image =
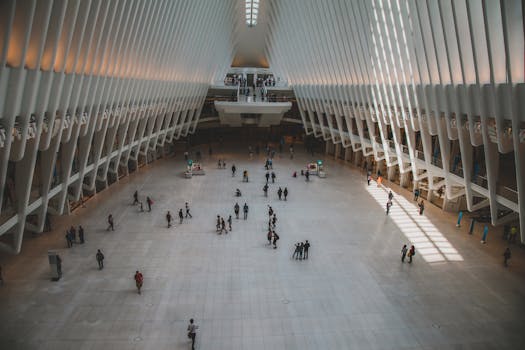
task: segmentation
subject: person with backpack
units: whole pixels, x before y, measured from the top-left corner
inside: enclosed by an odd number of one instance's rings
[[[96,258],[99,268],[99,270],[102,270],[104,267],[103,263],[104,257],[104,256],[100,249],[98,249],[96,254]]]
[[[409,260],[408,263],[412,263],[413,256],[415,255],[415,249],[414,245],[412,245],[408,253]]]

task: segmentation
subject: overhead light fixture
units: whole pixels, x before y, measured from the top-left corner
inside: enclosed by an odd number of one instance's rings
[[[257,19],[259,8],[259,0],[246,0],[245,2],[245,6],[246,24],[250,27],[254,27],[257,23]]]

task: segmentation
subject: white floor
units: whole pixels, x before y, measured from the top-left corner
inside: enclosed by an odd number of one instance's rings
[[[188,179],[182,178],[183,160],[179,157],[157,162],[99,194],[71,216],[64,218],[54,232],[25,240],[21,256],[0,256],[6,283],[0,290],[0,349],[190,349],[185,327],[192,316],[200,327],[197,337],[197,349],[521,349],[525,341],[525,285],[523,252],[516,248],[509,269],[502,266],[500,235],[489,236],[488,245],[480,245],[479,236],[468,236],[465,228],[455,229],[455,214],[446,214],[428,204],[424,218],[419,216],[406,191],[396,194],[392,215],[387,217],[384,212],[386,191],[373,185],[367,188],[364,173],[338,162],[326,159],[328,177],[306,183],[302,177],[291,178],[292,172],[301,168],[310,158],[302,154],[292,162],[285,157],[275,160],[276,184],[270,186],[271,196],[263,198],[264,173],[263,156],[253,160],[239,152],[205,157],[206,175]],[[235,187],[242,190],[241,207],[246,201],[250,207],[249,220],[234,220],[232,233],[220,235],[215,234],[215,216],[233,214]],[[275,250],[266,245],[267,204],[277,209],[279,248]],[[87,243],[67,250],[63,227],[71,223],[84,225]],[[59,282],[51,282],[46,254],[48,249],[57,249],[62,256],[64,276]],[[309,261],[290,260],[293,243],[306,239],[312,243]],[[408,235],[416,245],[417,254],[413,264],[401,263],[399,252]],[[150,195],[154,201],[153,211],[141,213],[131,203],[135,188],[143,196]],[[193,218],[179,225],[177,213],[187,200],[191,205]],[[143,271],[145,278],[143,294],[137,295],[132,277],[136,269]],[[106,257],[104,270],[98,271],[95,259],[96,248],[101,248]],[[288,202],[278,201],[276,193],[277,186],[287,186],[290,192]],[[106,232],[106,215],[113,212],[116,224],[115,232]],[[168,230],[165,219],[167,209],[176,217],[176,226]],[[218,170],[216,163],[218,157],[226,157],[227,170]],[[242,183],[241,173],[246,168],[250,174],[250,183]],[[239,173],[232,179],[230,168],[234,161]]]

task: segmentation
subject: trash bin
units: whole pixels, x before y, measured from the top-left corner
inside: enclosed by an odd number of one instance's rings
[[[50,266],[51,272],[51,276],[53,281],[57,281],[60,279],[61,275],[61,262],[57,252],[52,251],[48,251],[48,258]]]

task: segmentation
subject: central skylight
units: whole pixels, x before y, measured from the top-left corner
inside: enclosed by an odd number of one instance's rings
[[[259,0],[246,0],[245,2],[246,20],[246,24],[250,27],[254,27],[257,23],[257,19],[259,7]]]

